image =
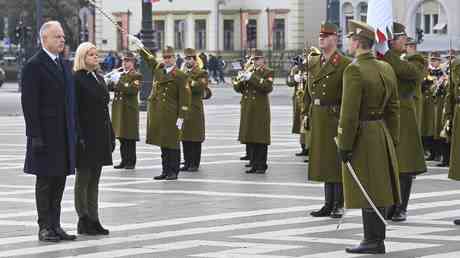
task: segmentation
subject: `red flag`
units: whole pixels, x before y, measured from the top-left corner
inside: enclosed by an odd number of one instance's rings
[[[376,32],[376,39],[377,43],[375,47],[377,54],[381,55],[383,56],[388,50],[387,41],[391,38],[391,34],[393,25],[393,13],[392,0],[370,0],[368,4],[367,22],[371,26],[375,28]]]

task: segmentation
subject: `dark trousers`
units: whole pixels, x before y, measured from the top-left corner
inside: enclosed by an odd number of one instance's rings
[[[66,176],[43,176],[37,175],[36,179],[35,192],[36,204],[38,216],[38,223],[40,230],[46,228],[55,228],[60,227],[60,221],[61,203],[66,181]]]
[[[186,141],[182,141],[183,150],[184,162],[185,160],[184,166],[189,168],[193,167],[194,168],[199,168],[201,159],[202,143],[200,142]]]
[[[119,138],[120,143],[121,163],[125,165],[130,165],[135,166],[136,162],[136,140],[127,139]]]
[[[378,242],[383,241],[386,237],[386,229],[385,225],[379,218],[377,214],[372,208],[363,208],[362,211],[362,217],[364,232],[364,239],[370,242]],[[379,210],[383,215],[383,209],[379,208]]]
[[[268,144],[252,143],[247,143],[247,147],[249,152],[250,163],[253,169],[256,170],[265,170],[268,168],[267,161]]]
[[[179,173],[180,161],[180,149],[173,149],[165,148],[161,147],[162,168],[163,168],[162,174],[169,175],[176,175]]]
[[[94,221],[99,221],[98,210],[98,190],[102,167],[98,165],[97,167],[85,169],[77,169],[76,178],[75,176],[74,197],[75,207],[79,218],[87,217]]]

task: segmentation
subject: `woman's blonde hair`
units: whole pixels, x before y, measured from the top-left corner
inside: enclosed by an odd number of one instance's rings
[[[86,70],[90,71],[94,69],[97,69],[98,67],[93,68],[88,66],[85,61],[86,57],[88,53],[91,49],[97,49],[95,45],[90,42],[84,42],[79,45],[76,51],[74,62],[74,66],[73,68],[74,72],[76,72],[80,70]]]

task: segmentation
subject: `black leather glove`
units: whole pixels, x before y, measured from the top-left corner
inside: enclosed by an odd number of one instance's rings
[[[339,156],[340,158],[344,163],[351,162],[352,158],[352,151],[348,150],[343,150],[339,149]]]
[[[31,140],[32,150],[36,153],[42,153],[46,152],[47,146],[44,142],[42,138],[40,137],[32,137]]]

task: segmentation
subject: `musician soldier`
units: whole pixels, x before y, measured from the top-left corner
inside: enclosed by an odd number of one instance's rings
[[[303,103],[305,88],[304,70],[302,66],[304,65],[302,57],[298,56],[294,60],[294,66],[290,70],[287,79],[287,86],[295,88],[292,97],[293,115],[293,119],[292,133],[300,135],[301,152],[297,153],[296,152],[296,156],[308,156],[308,149],[306,145],[305,130],[301,129],[302,119],[302,114],[304,106]]]
[[[183,67],[183,70],[188,77],[191,91],[191,108],[189,112],[188,117],[184,120],[182,140],[183,152],[185,164],[180,170],[182,171],[197,172],[200,164],[202,144],[205,138],[205,121],[203,103],[203,95],[208,87],[208,73],[200,67],[197,62],[197,55],[194,49],[188,48],[184,50],[185,58],[185,63]]]
[[[319,45],[322,50],[322,54],[314,56],[310,55],[309,67],[307,67],[308,77],[308,87],[305,96],[305,115],[306,113],[310,132],[310,156],[308,168],[308,180],[324,182],[325,202],[322,208],[309,214],[315,217],[331,216],[333,218],[340,218],[343,214],[343,198],[342,177],[340,160],[337,154],[337,148],[333,138],[337,136],[338,119],[340,110],[342,91],[342,81],[343,73],[346,67],[351,61],[340,53],[337,48],[338,38],[337,34],[338,30],[337,25],[330,23],[322,23],[319,38]]]
[[[405,53],[407,38],[404,25],[395,22],[393,26],[393,38],[390,42],[390,50],[384,55],[384,60],[392,66],[398,80],[398,87],[400,102],[400,142],[396,149],[399,163],[399,172],[402,203],[395,206],[387,210],[387,218],[396,221],[405,221],[408,203],[410,196],[412,183],[415,176],[426,171],[426,166],[424,158],[424,151],[417,123],[416,112],[414,98],[416,91],[417,82],[423,78],[423,70],[417,65],[404,59],[403,54]]]
[[[378,61],[372,53],[372,49],[375,39],[375,33],[373,28],[366,24],[355,20],[349,20],[349,50],[356,58],[345,70],[343,78],[343,91],[338,132],[338,146],[341,159],[344,163],[351,162],[352,166],[356,171],[357,177],[375,205],[381,211],[381,207],[386,207],[399,202],[398,162],[394,145],[399,143],[399,103],[396,76],[391,66],[382,61]],[[346,208],[361,208],[364,232],[364,239],[358,246],[345,249],[350,253],[385,253],[385,225],[372,208],[350,175],[348,168],[344,165],[343,172],[343,179],[345,202]]]
[[[187,81],[187,75],[175,66],[175,54],[173,48],[168,46],[162,51],[163,63],[158,63],[154,55],[149,53],[143,47],[139,52],[147,64],[152,68],[155,79],[151,93],[149,97],[149,102],[147,120],[146,144],[156,145],[161,147],[162,166],[162,174],[153,178],[157,180],[176,180],[179,172],[180,160],[180,147],[179,143],[181,138],[183,122],[189,112],[191,95],[190,88]]]
[[[265,59],[261,50],[254,50],[254,63],[248,67],[241,75],[233,79],[233,86],[235,91],[242,94],[241,105],[241,116],[239,136],[239,141],[248,146],[251,169],[245,172],[248,173],[265,174],[267,167],[267,150],[271,140],[271,120],[269,96],[268,95],[273,89],[273,71],[265,66]]]
[[[130,52],[126,52],[122,60],[122,64],[123,72],[116,73],[114,77],[114,97],[112,107],[112,122],[115,135],[120,142],[121,163],[113,167],[116,169],[134,169],[136,162],[136,141],[139,141],[139,111],[138,96],[139,88],[142,79],[142,75],[136,71],[136,58],[134,54]]]

